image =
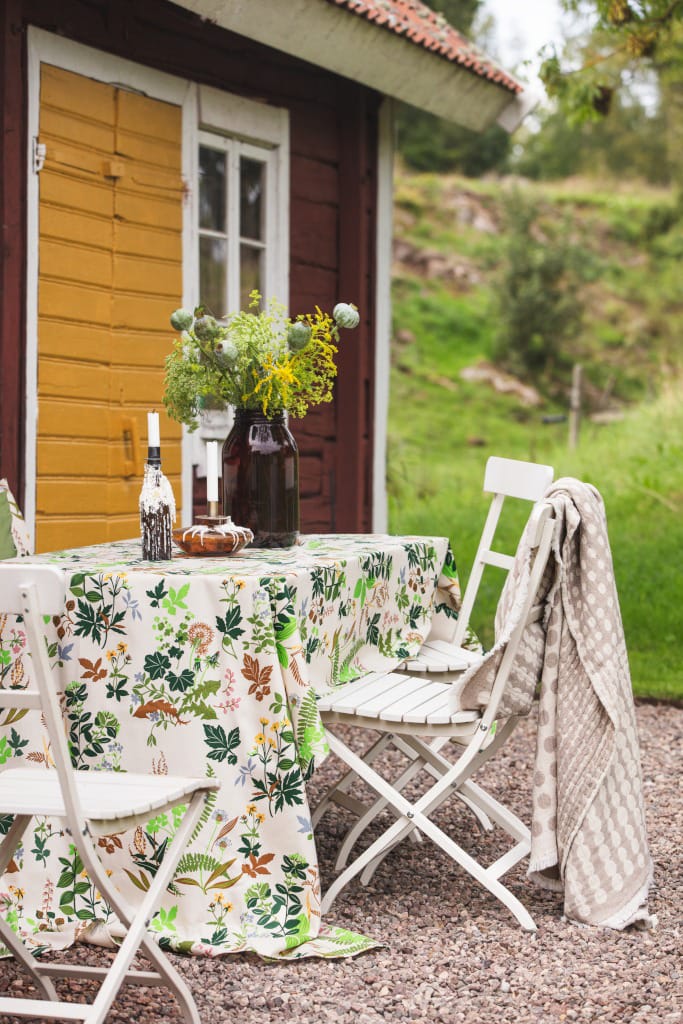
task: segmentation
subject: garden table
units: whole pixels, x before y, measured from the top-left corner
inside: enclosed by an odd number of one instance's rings
[[[417,650],[427,635],[449,638],[460,596],[454,561],[447,538],[376,535],[310,535],[294,547],[280,550],[249,549],[229,558],[193,557],[179,553],[167,562],[142,562],[139,539],[31,556],[28,561],[61,565],[68,578],[68,600],[62,616],[46,624],[49,657],[65,688],[64,711],[74,764],[82,770],[114,769],[211,776],[221,781],[181,862],[173,885],[151,926],[164,948],[207,955],[250,950],[264,956],[344,955],[371,945],[372,941],[320,921],[321,888],[305,787],[306,779],[328,751],[315,694],[369,672],[392,669]],[[117,922],[92,887],[58,822],[39,818],[0,884],[0,911],[36,946],[65,946],[81,937],[94,941],[115,936]],[[111,871],[130,902],[146,889],[179,822],[160,815],[141,828],[101,839]],[[0,766],[17,757],[34,762],[37,771],[51,760],[38,713],[2,711],[0,697]],[[0,614],[0,671],[3,685],[24,685],[30,672],[21,623]]]

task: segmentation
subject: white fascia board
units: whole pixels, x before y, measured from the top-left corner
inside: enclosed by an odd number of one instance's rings
[[[516,97],[509,90],[472,72],[346,10],[317,0],[174,0],[178,5],[225,29],[328,70],[473,130],[480,131],[494,124]]]
[[[526,86],[523,92],[516,95],[512,98],[496,119],[497,124],[507,132],[511,134],[518,128],[523,119],[541,102],[542,94]]]

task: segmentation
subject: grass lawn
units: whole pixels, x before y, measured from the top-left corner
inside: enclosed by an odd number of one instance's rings
[[[600,426],[586,420],[576,452],[567,451],[567,424],[543,424],[542,416],[566,411],[566,399],[548,399],[541,408],[531,408],[487,385],[461,380],[461,369],[492,358],[496,320],[497,273],[505,258],[506,224],[503,199],[509,185],[499,181],[473,181],[452,176],[399,174],[395,197],[395,228],[399,243],[394,271],[394,331],[388,442],[389,523],[392,531],[448,535],[465,580],[489,504],[481,489],[486,458],[492,454],[552,464],[556,478],[568,474],[594,483],[604,498],[635,693],[641,696],[683,699],[683,666],[677,644],[683,625],[683,404],[681,334],[683,319],[680,258],[683,253],[683,221],[671,193],[642,189],[605,188],[604,183],[570,182],[561,186],[525,184],[542,211],[537,226],[563,224],[580,254],[584,322],[574,338],[563,341],[564,369],[544,381],[546,395],[563,396],[572,362],[583,363],[586,395],[628,410],[623,420]],[[491,623],[500,586],[497,570],[488,570],[473,625],[487,645],[492,641]],[[506,531],[512,551],[529,509],[520,502]],[[455,274],[444,271],[444,259],[455,265]]]
[[[482,385],[460,385],[455,392],[420,375],[408,377],[397,371],[391,405],[389,465],[389,514],[391,531],[449,535],[465,582],[489,502],[481,489],[486,458],[492,454],[553,464],[556,478],[569,474],[595,484],[605,500],[610,538],[635,694],[646,697],[683,699],[683,666],[677,642],[681,634],[683,586],[683,396],[676,390],[629,413],[623,421],[600,427],[586,423],[576,453],[567,451],[565,425],[542,426],[540,413],[521,421],[514,401],[495,394]],[[500,581],[496,570],[487,570],[473,624],[486,644],[492,641],[491,627]],[[501,529],[501,537],[513,546],[529,507],[520,502]],[[483,444],[467,443],[474,436]]]

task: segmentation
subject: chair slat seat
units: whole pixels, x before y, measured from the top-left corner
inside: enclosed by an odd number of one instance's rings
[[[388,673],[380,680],[376,680],[368,685],[369,692],[364,700],[360,686],[355,687],[354,692],[349,693],[346,686],[319,699],[318,706],[324,721],[327,715],[333,715],[337,718],[347,715],[351,724],[358,717],[365,719],[375,718],[383,723],[395,723],[398,728],[403,722],[415,727],[409,731],[419,733],[419,727],[443,724],[460,724],[475,721],[480,717],[478,712],[458,710],[454,701],[455,693],[453,685],[428,678],[418,678],[395,672]]]
[[[84,815],[90,821],[114,821],[155,811],[188,798],[197,790],[214,788],[209,780],[176,776],[149,776],[135,773],[113,772],[81,772],[73,773],[76,787]],[[6,814],[26,814],[65,817],[66,810],[58,776],[53,769],[11,768],[0,773],[0,806]]]
[[[460,646],[456,646],[445,641],[431,640],[425,642],[416,656],[403,664],[402,668],[408,671],[424,673],[461,672],[481,659],[482,655],[468,650]]]

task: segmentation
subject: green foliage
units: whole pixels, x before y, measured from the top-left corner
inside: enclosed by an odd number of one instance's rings
[[[170,416],[195,430],[202,409],[227,406],[260,411],[269,418],[286,410],[299,418],[305,415],[309,406],[331,401],[333,384],[337,371],[335,360],[340,326],[349,328],[358,325],[359,318],[356,307],[338,302],[331,316],[316,309],[316,313],[301,315],[294,323],[284,315],[284,308],[272,299],[266,310],[261,308],[261,295],[252,290],[249,310],[228,316],[225,323],[219,323],[199,306],[195,311],[175,310],[171,316],[171,324],[183,330],[165,364],[166,373],[164,403]]]
[[[476,16],[482,4],[482,0],[425,0],[427,6],[442,14],[450,24],[460,31],[465,33],[469,31]]]
[[[683,675],[676,645],[680,615],[680,571],[673,553],[683,549],[683,403],[679,384],[655,400],[665,380],[680,381],[683,364],[680,337],[683,330],[683,291],[679,267],[683,228],[677,219],[666,232],[649,235],[653,224],[665,225],[678,206],[660,190],[607,191],[585,182],[578,186],[528,186],[543,211],[537,238],[546,238],[546,230],[571,215],[572,236],[582,244],[584,266],[590,257],[593,280],[579,288],[587,306],[580,352],[587,378],[586,411],[596,395],[641,401],[619,422],[602,425],[584,419],[577,453],[567,452],[567,423],[543,424],[542,416],[568,410],[564,393],[535,410],[523,407],[514,397],[459,377],[463,368],[492,357],[497,316],[491,313],[496,283],[495,270],[506,247],[505,226],[500,234],[484,234],[465,224],[452,229],[451,250],[468,254],[480,277],[467,287],[402,269],[393,282],[395,331],[389,417],[387,481],[390,531],[403,534],[450,536],[462,583],[466,582],[488,505],[481,486],[486,458],[494,454],[552,464],[556,475],[576,475],[597,485],[604,497],[635,694],[643,696],[683,698]],[[412,217],[419,210],[420,236],[425,247],[446,246],[453,195],[480,196],[500,224],[501,184],[414,176],[397,180],[398,224],[405,214],[413,242],[417,239]],[[487,646],[493,642],[491,624],[501,582],[499,571],[486,571],[474,627]],[[499,539],[503,549],[512,550],[529,508],[513,502]]]
[[[565,366],[569,360],[563,344],[578,333],[581,316],[581,307],[576,288],[576,251],[568,242],[566,226],[541,221],[540,207],[516,188],[504,200],[506,230],[501,249],[502,263],[495,295],[497,330],[494,354],[504,368],[529,375],[536,380]]]
[[[540,180],[552,180],[580,174],[593,175],[604,173],[619,179],[639,179],[656,184],[669,184],[672,170],[666,139],[665,115],[661,109],[653,113],[645,109],[635,93],[616,97],[609,114],[598,123],[586,121],[577,124],[568,119],[564,110],[550,107],[540,114],[538,129],[518,136],[514,154],[509,161],[511,171],[529,178]]]
[[[428,171],[443,172],[456,171],[475,178],[491,170],[501,170],[505,165],[510,149],[510,135],[496,125],[480,133],[449,122],[405,104],[400,104],[397,116],[398,150],[408,167],[418,171]]]
[[[577,63],[572,45],[561,55],[552,47],[539,71],[549,96],[559,99],[565,115],[575,122],[598,119],[609,113],[616,93],[637,74],[645,69],[657,70],[671,59],[671,47],[678,35],[683,19],[683,5],[677,0],[567,0],[560,0],[565,11],[587,13],[591,19],[590,37],[583,46]]]

